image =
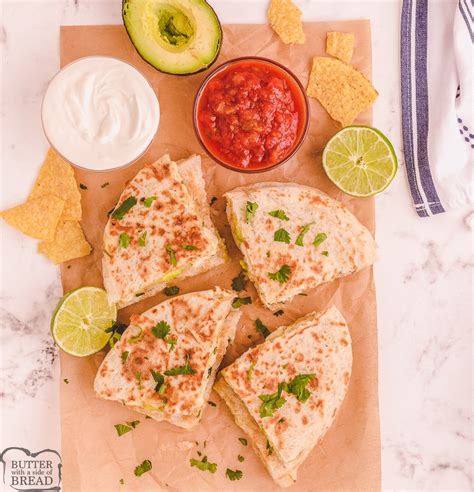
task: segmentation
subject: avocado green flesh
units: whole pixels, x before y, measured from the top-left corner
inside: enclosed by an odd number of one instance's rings
[[[131,40],[139,53],[144,59],[160,71],[175,74],[185,74],[194,73],[206,68],[215,61],[221,45],[222,33],[219,21],[214,11],[205,0],[123,0],[123,16],[124,24]]]

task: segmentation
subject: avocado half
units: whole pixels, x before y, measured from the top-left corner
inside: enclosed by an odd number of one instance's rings
[[[167,73],[179,75],[187,75],[196,73],[206,69],[213,64],[219,54],[222,42],[222,30],[218,17],[210,5],[204,0],[123,0],[122,9],[123,21],[128,34],[133,44],[142,58],[160,71]]]

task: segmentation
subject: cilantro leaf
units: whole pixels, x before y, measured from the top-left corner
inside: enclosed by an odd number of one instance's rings
[[[187,250],[198,250],[198,248],[196,246],[188,244],[181,245],[182,249]]]
[[[170,287],[165,287],[164,291],[163,291],[166,296],[173,296],[179,294],[180,290],[179,287],[175,286],[168,286]]]
[[[251,363],[247,372],[247,375],[249,382],[251,379],[254,368],[255,365],[252,362],[252,365]]]
[[[233,300],[232,305],[232,307],[237,309],[243,305],[245,305],[252,304],[252,300],[251,297],[245,297],[241,298],[237,297]]]
[[[214,407],[218,406],[216,404],[216,403],[210,400],[206,402],[211,406]]]
[[[259,395],[259,399],[263,402],[260,407],[260,417],[264,418],[265,417],[272,416],[275,411],[283,406],[287,402],[281,395],[283,390],[286,386],[286,383],[279,383],[278,386],[277,392],[272,394],[264,395]]]
[[[138,477],[151,470],[152,468],[152,464],[150,460],[144,460],[141,464],[136,467],[134,471],[134,474]]]
[[[317,247],[323,242],[327,239],[327,234],[322,232],[323,233],[318,233],[315,237],[313,244],[316,248]]]
[[[144,231],[140,236],[138,240],[138,244],[143,247],[147,244],[146,243],[147,231]]]
[[[268,276],[273,280],[277,281],[280,283],[284,283],[288,281],[289,276],[291,273],[291,269],[288,265],[284,264],[277,272],[271,273],[273,272],[268,272]]]
[[[258,204],[255,202],[253,202],[247,201],[246,208],[246,223],[249,223],[252,218],[255,214],[258,208]]]
[[[85,184],[81,183],[80,183],[79,187],[84,190],[87,190],[88,188]]]
[[[239,456],[237,457],[239,462],[241,462],[245,461],[245,457],[241,455],[237,455]]]
[[[282,228],[277,230],[274,234],[274,241],[281,242],[288,244],[292,241],[291,240],[290,234],[284,229]]]
[[[132,430],[132,427],[124,424],[116,424],[114,426],[117,432],[117,434],[119,437]]]
[[[171,264],[171,265],[176,266],[177,264],[176,255],[175,257],[175,252],[170,244],[169,243],[166,247],[166,250],[169,256],[169,260]]]
[[[119,236],[119,244],[122,248],[126,248],[129,246],[130,242],[130,236],[126,233],[121,233]]]
[[[170,325],[165,321],[160,321],[151,329],[152,333],[156,338],[163,339],[167,336],[171,329]]]
[[[121,358],[123,365],[127,360],[129,355],[129,351],[125,351],[121,353]]]
[[[153,202],[154,201],[158,198],[154,195],[147,198],[143,199],[143,204],[146,206],[144,207],[150,208]]]
[[[139,420],[133,420],[135,421],[126,422],[127,425],[133,428],[133,429],[137,427],[140,422]]]
[[[238,438],[241,443],[243,446],[247,446],[248,444],[248,442],[246,438]]]
[[[278,317],[284,314],[284,311],[281,309],[278,310],[273,313],[274,316]]]
[[[270,335],[270,331],[268,329],[258,317],[255,321],[256,330],[265,338],[269,335]]]
[[[191,467],[196,467],[200,470],[203,471],[207,471],[214,474],[217,470],[217,464],[215,463],[208,462],[207,457],[208,456],[204,456],[200,461],[196,459],[190,459],[190,463]]]
[[[289,219],[289,218],[283,210],[279,209],[269,212],[269,215],[277,218],[281,220],[288,221]]]
[[[103,188],[107,187],[110,183],[108,182],[104,182],[101,186],[101,188]]]
[[[269,457],[271,454],[272,456],[273,451],[273,447],[267,438],[266,444],[266,448],[268,452]]]
[[[132,196],[130,196],[118,207],[111,213],[111,217],[114,219],[121,220],[127,212],[129,212],[131,208],[135,205],[136,205],[137,201],[136,197]]]
[[[238,276],[233,278],[232,281],[232,289],[237,292],[239,292],[245,289],[246,282],[244,276],[243,272],[240,272]]]
[[[196,373],[196,370],[195,370],[190,366],[189,361],[189,356],[186,356],[186,361],[184,366],[181,366],[175,367],[164,372],[165,376],[187,375],[192,375]]]
[[[297,399],[303,403],[307,401],[311,394],[306,388],[306,386],[315,376],[315,374],[300,374],[295,376],[291,382],[287,384],[287,388],[285,390],[289,393],[293,394]]]
[[[242,477],[242,471],[238,470],[236,470],[234,471],[228,468],[226,470],[226,475],[231,481],[240,480]]]
[[[162,374],[152,369],[150,369],[150,371],[155,382],[157,383],[155,387],[155,392],[159,393],[160,395],[163,394],[166,388],[164,377]]]
[[[304,246],[303,240],[305,235],[309,230],[312,225],[313,224],[307,224],[300,229],[299,234],[295,242],[296,245],[300,246]]]
[[[321,255],[322,254],[324,256],[328,257],[329,254],[328,251],[322,251]]]

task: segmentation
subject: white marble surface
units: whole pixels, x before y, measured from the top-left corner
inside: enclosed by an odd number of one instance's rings
[[[381,258],[376,267],[378,304],[383,490],[472,490],[472,368],[473,287],[472,232],[474,212],[466,209],[427,219],[419,219],[411,206],[403,166],[390,189],[377,199],[377,239]],[[34,450],[60,447],[58,394],[59,381],[57,355],[49,334],[49,317],[60,293],[58,269],[35,252],[36,243],[1,223],[1,303],[0,307],[1,345],[0,359],[1,449],[15,444]],[[47,146],[40,126],[40,102],[47,82],[57,69],[59,61],[58,45],[60,24],[120,23],[120,2],[79,0],[19,2],[3,0],[0,37],[2,55],[1,78],[1,209],[18,203],[26,197]],[[390,136],[401,157],[398,51],[399,2],[383,1],[300,1],[308,20],[371,18],[373,34],[374,81],[381,95],[375,107],[375,124]],[[213,4],[224,21],[264,20],[265,2],[246,1],[244,10],[232,2],[213,0]]]

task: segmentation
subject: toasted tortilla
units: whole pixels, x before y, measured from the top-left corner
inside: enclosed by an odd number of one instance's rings
[[[278,304],[291,300],[297,294],[326,282],[348,275],[372,264],[376,258],[375,242],[371,234],[343,204],[333,199],[318,189],[293,183],[266,182],[237,188],[225,194],[227,201],[227,213],[233,236],[244,257],[250,280],[254,283],[263,304],[272,309]],[[275,234],[283,229],[287,234],[285,242],[275,240]],[[246,211],[247,203],[257,203],[256,211],[249,215]],[[286,269],[287,279],[275,275],[282,267]],[[307,228],[301,241],[302,245],[296,243],[298,236],[303,232],[303,228]],[[284,212],[284,218],[273,217],[270,213]]]
[[[175,425],[188,429],[199,422],[213,384],[216,372],[221,362],[228,344],[233,340],[240,312],[232,308],[232,301],[235,296],[231,291],[217,289],[187,294],[169,299],[139,315],[133,315],[127,328],[120,339],[109,352],[100,366],[94,382],[94,389],[100,398],[117,401],[158,421],[166,420]],[[159,322],[166,322],[171,328],[164,338],[157,338],[152,330]],[[187,360],[193,374],[165,375],[165,371],[186,365]],[[164,376],[165,389],[162,393],[156,391],[157,383],[152,374],[151,369]]]
[[[118,303],[119,307],[123,307],[155,294],[171,281],[199,274],[222,264],[227,260],[226,249],[211,220],[202,176],[200,156],[193,156],[177,165],[167,154],[153,164],[144,167],[130,182],[121,195],[115,210],[130,197],[136,198],[137,202],[120,220],[111,215],[104,232],[103,278],[110,302]],[[125,247],[120,239],[122,233],[128,236],[128,243]],[[167,247],[171,248],[175,257],[174,264]],[[148,208],[146,198],[154,198]]]
[[[295,483],[298,469],[311,451],[323,437],[333,422],[347,391],[352,370],[352,349],[350,333],[342,314],[334,306],[324,312],[313,312],[286,327],[279,328],[268,337],[264,343],[246,352],[232,364],[220,372],[214,388],[228,406],[237,423],[247,434],[252,447],[278,485],[285,487]],[[262,401],[258,396],[276,393],[279,383],[289,383],[295,376],[312,373],[313,378],[306,386],[310,394],[306,401],[299,401],[295,395],[284,390],[281,395],[286,401],[269,416],[260,417]]]

